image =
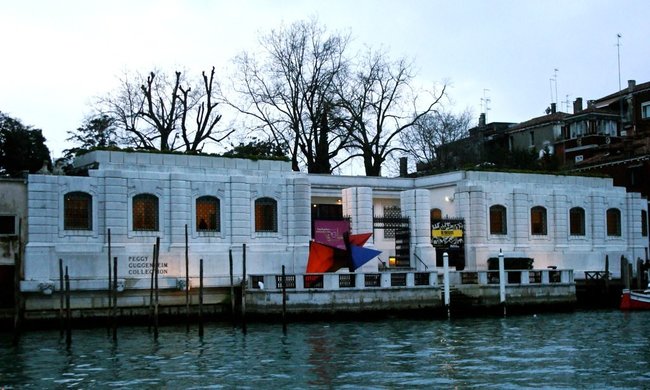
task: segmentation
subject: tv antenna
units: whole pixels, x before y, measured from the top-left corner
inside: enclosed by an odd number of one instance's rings
[[[481,99],[481,107],[482,111],[485,115],[485,120],[487,124],[487,111],[490,111],[489,104],[492,100],[487,96],[487,92],[491,91],[488,89],[483,89],[483,96]]]
[[[566,100],[560,102],[565,104],[565,112],[569,113],[569,107],[570,101],[569,99],[570,95],[568,94],[566,94],[565,97]]]
[[[622,38],[622,34],[618,33],[617,36],[617,42],[616,44],[617,48],[618,76],[618,81],[619,91],[621,91],[621,72],[620,53],[620,45],[621,47],[620,39]]]
[[[558,68],[554,68],[554,72],[552,77],[549,79],[549,83],[551,102],[555,102],[556,104],[558,103],[557,82],[557,74],[559,70]],[[555,94],[553,93],[555,90]],[[554,85],[554,90],[553,88]]]

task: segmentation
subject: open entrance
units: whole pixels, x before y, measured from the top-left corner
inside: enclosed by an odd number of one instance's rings
[[[378,228],[379,229],[383,230],[383,237],[394,237],[395,241],[395,254],[394,263],[391,259],[390,267],[411,267],[410,250],[410,237],[409,218],[401,216],[394,215],[392,216],[375,216],[373,219],[373,235]]]

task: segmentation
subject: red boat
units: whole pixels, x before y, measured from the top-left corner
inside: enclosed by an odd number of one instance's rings
[[[620,310],[650,310],[650,289],[642,290],[635,290],[623,289],[621,297]]]

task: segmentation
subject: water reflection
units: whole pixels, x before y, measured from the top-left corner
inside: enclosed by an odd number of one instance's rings
[[[246,335],[226,324],[208,324],[202,339],[195,328],[187,332],[184,326],[162,328],[157,343],[145,328],[120,328],[117,343],[101,329],[74,330],[72,347],[67,348],[57,332],[27,332],[16,347],[11,347],[11,334],[0,334],[0,388],[104,388],[193,388],[216,387],[263,388],[398,388],[465,388],[469,387],[494,388],[544,387],[551,388],[650,388],[650,313],[621,313],[614,310],[500,318],[457,319],[432,321],[390,319],[385,321],[290,324],[287,335],[283,334],[280,325],[250,324]]]

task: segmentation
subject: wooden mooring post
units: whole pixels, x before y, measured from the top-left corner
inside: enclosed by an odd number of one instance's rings
[[[117,278],[118,258],[114,256],[113,261],[113,280],[112,293],[113,299],[111,307],[112,325],[112,335],[113,341],[117,341],[117,282]]]
[[[72,341],[71,330],[71,316],[70,293],[70,282],[69,277],[68,268],[66,265],[65,270],[65,295],[66,317],[66,346],[70,346]]]
[[[154,304],[154,339],[157,340],[159,334],[158,330],[159,322],[158,314],[159,316],[159,287],[158,274],[160,246],[160,237],[156,237],[156,248],[154,260],[154,269],[152,270],[154,275],[154,293],[155,297]]]
[[[283,333],[286,334],[287,332],[286,306],[287,299],[286,290],[286,282],[285,265],[282,265],[282,319]]]
[[[22,294],[20,288],[20,282],[23,277],[23,254],[22,231],[22,218],[18,218],[18,250],[14,255],[14,300],[13,333],[13,345],[17,345],[20,339],[22,325],[24,304]]]
[[[229,249],[229,263],[230,285],[230,290],[231,310],[232,324],[234,328],[236,324],[235,313],[235,294],[234,283],[233,266],[233,262],[232,249]]]
[[[154,272],[155,262],[157,247],[155,242],[153,246],[153,251],[151,265],[152,268],[151,273],[150,280],[149,313],[148,330],[150,333],[152,326],[153,322],[154,304]]]
[[[59,258],[59,285],[60,305],[59,312],[60,334],[60,338],[62,339],[64,335],[65,322],[64,319],[64,304],[65,290],[64,282],[63,259]]]
[[[246,314],[246,255],[246,245],[244,242],[243,247],[243,255],[242,259],[243,263],[242,270],[241,295],[241,309],[242,327],[242,331],[245,335],[247,333]]]
[[[186,314],[186,331],[189,332],[190,326],[190,310],[189,289],[190,285],[189,284],[189,247],[188,230],[188,226],[189,225],[185,224],[185,292]]]
[[[108,248],[107,246],[108,257],[107,255],[108,270],[107,303],[108,301],[107,308],[107,331],[110,335],[110,330],[112,325],[111,321],[112,301],[112,295],[113,291],[112,284],[112,267],[111,260],[112,262],[111,251],[111,230],[110,227],[107,231],[107,242]]]
[[[203,314],[203,259],[200,259],[199,268],[199,337],[203,337],[204,333]]]

